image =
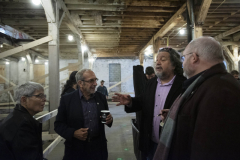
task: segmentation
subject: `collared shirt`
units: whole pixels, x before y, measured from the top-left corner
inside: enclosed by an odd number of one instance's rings
[[[175,75],[170,82],[163,84],[162,84],[160,79],[158,77],[157,82],[158,82],[157,85],[155,96],[154,113],[153,117],[152,140],[153,142],[158,143],[159,141],[159,128],[161,117],[157,115],[161,113],[160,112],[164,107],[166,99],[170,90],[175,79]]]
[[[82,93],[80,89],[79,88],[79,93],[82,106],[83,110],[84,122],[84,128],[89,128],[88,131],[88,136],[91,137],[95,137],[99,136],[99,121],[100,117],[98,115],[97,105],[95,100],[95,96],[93,93],[90,98],[91,99],[86,100]]]

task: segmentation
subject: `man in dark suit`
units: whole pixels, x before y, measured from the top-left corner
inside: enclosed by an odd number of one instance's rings
[[[89,69],[84,69],[79,71],[76,75],[76,80],[78,85],[80,89],[73,92],[69,94],[65,95],[61,98],[60,105],[58,109],[58,112],[55,123],[55,131],[61,136],[66,139],[65,144],[65,154],[63,160],[107,160],[108,156],[107,147],[107,141],[105,136],[105,132],[104,125],[100,120],[100,116],[101,110],[109,110],[106,98],[103,94],[94,91],[97,85],[97,79],[93,71]],[[110,113],[106,119],[106,125],[111,128],[113,119]]]
[[[139,148],[142,153],[142,160],[150,160],[152,159],[159,141],[159,135],[161,131],[160,122],[160,118],[159,114],[161,109],[169,109],[170,107],[181,91],[182,83],[186,78],[183,75],[182,64],[180,60],[180,56],[174,49],[170,48],[161,48],[158,53],[157,58],[155,69],[157,77],[150,79],[147,84],[143,94],[139,97],[131,98],[130,95],[124,95],[116,93],[116,96],[113,97],[113,101],[120,102],[118,105],[126,105],[124,110],[128,113],[135,112],[142,110],[142,116],[141,118],[140,129]]]
[[[216,40],[211,37],[201,37],[191,41],[185,49],[183,53],[184,60],[183,65],[184,72],[188,79],[183,84],[183,93],[176,100],[172,106],[167,117],[165,116],[162,117],[165,122],[161,135],[157,150],[154,157],[154,160],[240,160],[240,131],[239,127],[240,123],[240,97],[240,86],[233,76],[227,73],[223,60],[224,60],[222,47]]]

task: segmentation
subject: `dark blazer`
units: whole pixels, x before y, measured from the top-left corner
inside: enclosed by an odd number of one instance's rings
[[[88,142],[79,140],[74,137],[74,132],[79,129],[84,127],[84,119],[82,105],[80,100],[79,91],[80,90],[77,90],[73,92],[65,95],[61,98],[60,105],[58,109],[58,115],[57,113],[55,124],[54,122],[55,127],[55,131],[61,136],[66,139],[65,144],[65,154],[64,159],[72,159],[74,154],[80,155],[82,156],[84,160],[85,153],[82,153]],[[107,101],[105,96],[98,92],[95,92],[94,95],[98,108],[98,113],[100,118],[100,112],[102,110],[109,110],[108,106]],[[102,124],[99,117],[100,137],[100,140],[98,146],[106,151],[107,151],[107,143],[106,141],[104,124]],[[112,123],[108,126],[111,127]],[[108,155],[104,155],[105,158]],[[76,156],[75,159],[77,159]]]
[[[142,110],[142,114],[140,126],[140,130],[139,147],[140,150],[145,153],[148,153],[152,132],[153,119],[154,107],[155,99],[155,95],[157,84],[157,77],[153,77],[155,78],[150,79],[147,84],[144,93],[140,96],[133,98],[132,99],[132,107],[130,108],[126,106],[125,105],[125,110],[127,113],[136,112]],[[176,75],[174,82],[169,92],[164,105],[164,109],[169,109],[176,98],[180,95],[182,87],[182,83],[187,79],[185,77]]]
[[[240,127],[239,129],[240,121],[240,84],[227,72],[223,63],[214,66],[202,74],[201,76],[204,81],[198,86],[194,87],[191,94],[181,106],[180,105],[175,129],[169,154],[168,160],[240,160]]]
[[[41,160],[43,159],[42,142],[42,125],[32,117],[26,109],[20,105],[16,105],[16,106],[12,112],[6,117],[0,126],[0,159],[3,160]]]

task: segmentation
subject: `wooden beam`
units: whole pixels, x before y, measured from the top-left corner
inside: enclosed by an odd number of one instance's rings
[[[240,46],[240,42],[236,42],[232,41],[234,42],[228,41],[219,41],[222,45],[223,46],[228,46],[235,45],[233,46],[237,45],[235,46]]]
[[[71,16],[75,25],[78,27],[82,26],[83,24],[78,14],[74,12],[71,12]]]
[[[31,48],[42,44],[50,41],[53,39],[51,36],[47,36],[47,37],[42,38],[38,40],[31,42],[27,44],[23,44],[23,45],[7,51],[3,52],[0,54],[0,58],[2,58],[18,53],[22,51],[24,51]]]
[[[162,37],[175,26],[177,25],[177,24],[181,19],[180,15],[186,10],[186,3],[184,3],[184,5],[173,15],[163,27],[159,30],[147,44],[143,47],[139,53],[143,53],[143,52],[149,45],[153,43],[153,39],[155,42],[156,38],[160,37],[160,38]]]
[[[103,25],[102,20],[102,16],[100,14],[96,14],[98,15],[95,15],[95,24],[101,26]]]
[[[214,37],[215,39],[220,40],[224,37],[228,36],[237,32],[240,31],[240,25],[238,26],[233,28],[229,30]]]
[[[199,25],[203,25],[207,15],[209,8],[211,4],[212,0],[202,0],[202,3],[199,10],[196,23]]]

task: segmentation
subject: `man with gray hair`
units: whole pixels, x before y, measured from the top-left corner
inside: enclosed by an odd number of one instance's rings
[[[200,37],[190,42],[182,54],[182,58],[184,58],[183,67],[184,73],[188,78],[183,84],[182,94],[178,97],[169,110],[164,110],[160,113],[162,118],[165,123],[161,135],[158,147],[153,160],[227,160],[238,160],[240,156],[240,130],[238,126],[240,125],[240,97],[240,86],[236,80],[226,70],[223,61],[223,52],[219,43],[214,39],[210,37]],[[168,111],[168,115],[164,114]]]
[[[16,106],[14,109],[4,120],[0,126],[0,159],[3,160],[43,160],[42,141],[42,125],[32,117],[37,113],[43,111],[44,105],[46,100],[46,96],[44,93],[44,89],[42,85],[38,83],[32,82],[28,82],[16,88],[15,95]]]
[[[107,143],[104,125],[100,120],[100,114],[101,110],[109,110],[106,98],[103,94],[94,91],[97,85],[97,79],[93,71],[89,69],[83,69],[78,71],[76,75],[76,79],[79,89],[66,95],[61,98],[60,105],[58,109],[58,112],[55,123],[55,131],[61,136],[66,139],[65,144],[65,154],[63,160],[108,160]],[[113,119],[110,113],[106,119],[106,123],[105,123],[108,127],[112,126]]]

